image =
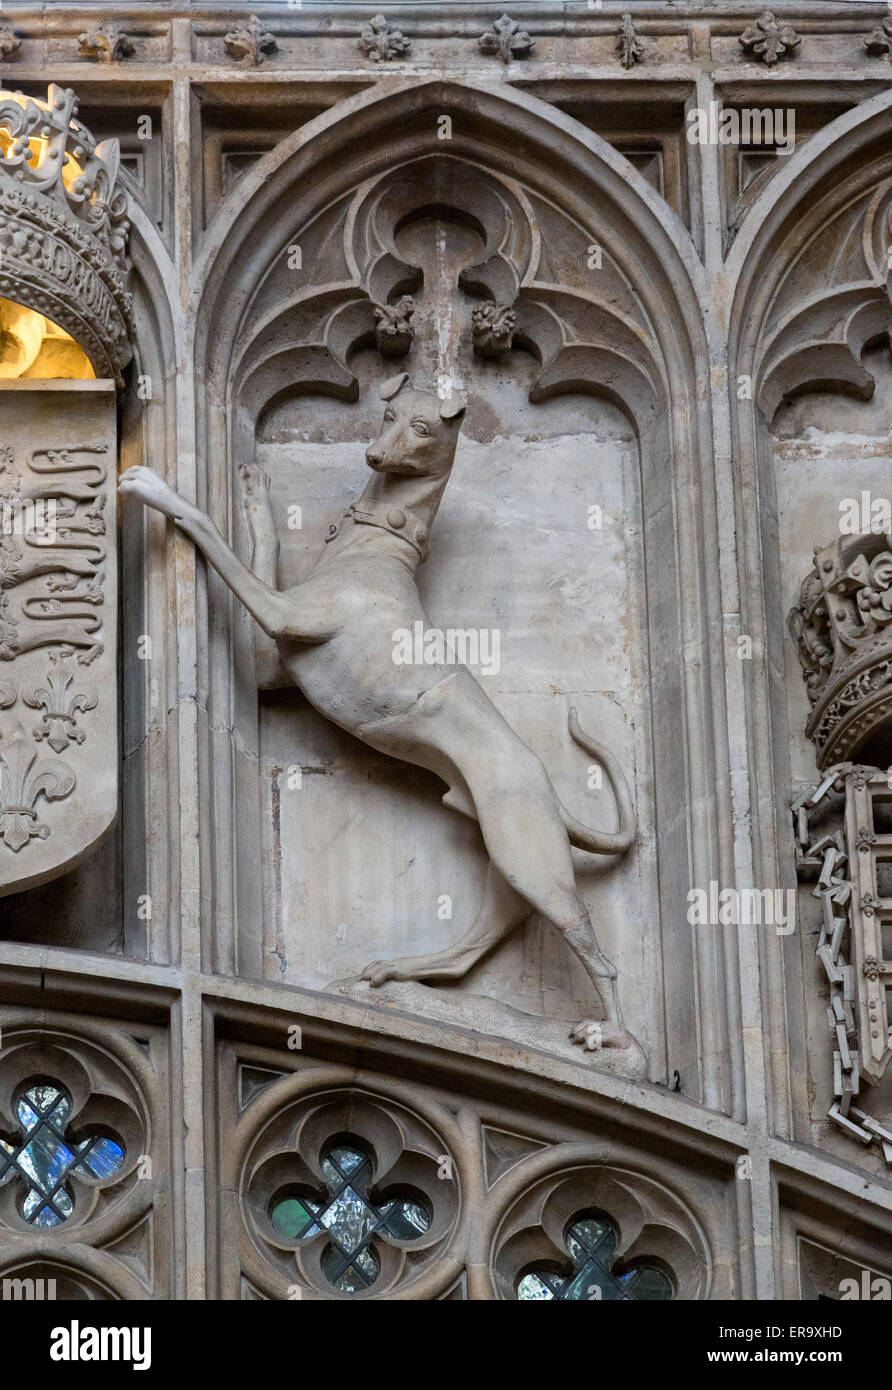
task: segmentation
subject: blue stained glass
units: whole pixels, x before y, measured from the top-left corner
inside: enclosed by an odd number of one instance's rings
[[[14,1176],[24,1179],[28,1187],[22,1206],[22,1214],[29,1224],[39,1229],[49,1229],[66,1220],[74,1211],[74,1201],[65,1180],[71,1172],[100,1181],[113,1175],[123,1165],[125,1154],[123,1147],[114,1140],[100,1136],[90,1137],[71,1147],[65,1142],[63,1132],[71,1114],[71,1100],[61,1089],[48,1082],[40,1082],[30,1087],[18,1100],[16,1113],[27,1140],[18,1147],[0,1139],[0,1163],[8,1163],[0,1183]]]
[[[109,1177],[121,1167],[125,1157],[123,1148],[112,1139],[100,1138],[94,1141],[84,1140],[77,1146],[78,1152],[84,1154],[78,1166],[79,1171],[85,1169],[89,1174],[98,1179]]]
[[[51,1132],[42,1127],[20,1153],[17,1160],[20,1167],[33,1184],[46,1193],[50,1192],[73,1164],[75,1155]]]
[[[22,1099],[19,1103],[17,1109],[17,1116],[22,1126],[27,1132],[34,1128],[40,1121],[40,1117],[28,1104],[26,1100]]]

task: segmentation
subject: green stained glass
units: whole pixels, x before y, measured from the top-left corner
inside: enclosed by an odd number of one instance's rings
[[[309,1239],[325,1231],[330,1241],[322,1256],[321,1265],[326,1278],[341,1292],[354,1295],[372,1286],[380,1274],[381,1265],[374,1238],[404,1242],[416,1240],[430,1228],[431,1214],[419,1200],[406,1197],[392,1197],[379,1205],[368,1195],[374,1176],[374,1162],[367,1153],[346,1143],[340,1143],[324,1152],[320,1167],[327,1189],[327,1197],[311,1198],[283,1192],[271,1205],[270,1218],[275,1229],[288,1240]]]
[[[299,1239],[318,1234],[319,1228],[315,1221],[317,1206],[308,1199],[290,1197],[282,1200],[274,1205],[271,1216],[274,1227],[287,1239]]]

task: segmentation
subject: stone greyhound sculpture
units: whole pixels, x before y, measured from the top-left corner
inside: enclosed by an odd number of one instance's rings
[[[415,580],[415,570],[427,556],[429,535],[452,469],[464,404],[410,387],[403,373],[383,384],[380,395],[387,402],[381,435],[367,450],[366,460],[374,475],[358,500],[329,531],[325,551],[304,581],[283,593],[276,590],[278,547],[265,474],[256,464],[240,468],[254,549],[251,570],[234,555],[211,520],[146,467],[131,467],[122,476],[119,490],[168,516],[192,541],[273,640],[288,675],[321,714],[378,751],[434,772],[450,786],[442,801],[478,821],[490,860],[482,904],[470,929],[461,941],[437,954],[369,964],[361,974],[375,986],[390,980],[459,979],[534,909],[557,928],[582,963],[600,997],[607,1021],[582,1020],[569,1036],[586,1047],[631,1047],[635,1041],[624,1027],[614,968],[598,945],[588,911],[576,888],[570,845],[597,854],[624,854],[636,840],[635,816],[625,776],[610,752],[582,732],[572,709],[568,727],[574,741],[604,765],[617,802],[620,828],[614,833],[592,830],[574,818],[559,801],[545,768],[504,719],[467,668],[456,664],[402,665],[394,662],[394,632],[427,623]]]

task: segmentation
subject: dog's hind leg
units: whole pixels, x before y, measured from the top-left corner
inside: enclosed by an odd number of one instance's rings
[[[556,927],[582,963],[601,1000],[607,1020],[622,1031],[624,1026],[616,980],[617,970],[600,949],[587,908],[577,892],[569,842],[558,800],[545,770],[536,756],[512,734],[500,750],[490,738],[491,758],[488,766],[480,762],[460,768],[472,799],[491,861],[514,890]]]
[[[361,976],[369,980],[374,987],[391,980],[454,980],[462,977],[531,913],[530,904],[510,886],[491,862],[488,867],[483,899],[471,928],[458,942],[440,952],[426,956],[410,956],[387,961],[376,961],[365,967]]]

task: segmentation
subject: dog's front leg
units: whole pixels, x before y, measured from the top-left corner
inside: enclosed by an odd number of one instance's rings
[[[279,588],[279,568],[280,546],[270,499],[270,478],[258,463],[252,462],[240,465],[239,474],[242,485],[242,498],[251,541],[250,569],[264,583],[275,589]],[[275,644],[254,629],[254,675],[258,688],[264,690],[287,688],[293,683],[282,662]]]
[[[252,543],[251,570],[263,582],[274,588],[279,585],[278,568],[280,547],[269,497],[270,481],[268,476],[258,463],[248,463],[240,466],[239,471],[243,487],[243,499]]]
[[[226,543],[214,523],[196,507],[184,499],[149,468],[137,466],[125,471],[120,480],[119,491],[124,496],[136,496],[146,504],[170,518],[194,543],[268,635],[275,638],[287,630],[293,631],[293,608],[282,596],[252,573],[238,558]]]

